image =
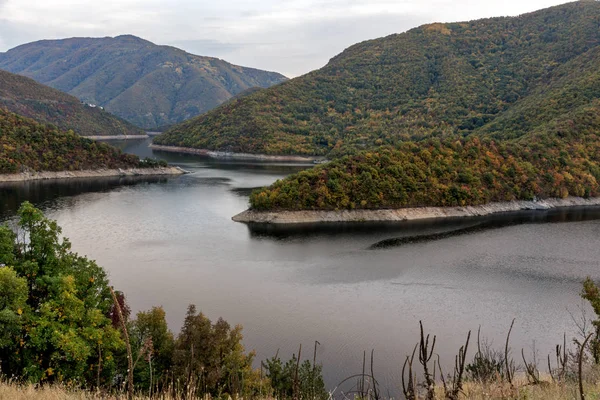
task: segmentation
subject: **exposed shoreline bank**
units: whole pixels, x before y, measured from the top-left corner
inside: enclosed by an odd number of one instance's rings
[[[125,140],[142,139],[146,139],[150,137],[151,136],[147,134],[145,135],[118,135],[96,136],[83,136],[83,137],[88,139],[100,141],[105,140]]]
[[[548,210],[556,208],[591,206],[600,206],[600,197],[588,199],[576,197],[570,197],[563,199],[554,198],[535,201],[518,201],[490,203],[485,205],[460,207],[431,207],[392,209],[368,210],[350,210],[328,211],[313,210],[297,211],[261,211],[247,210],[233,217],[233,221],[245,223],[270,224],[303,224],[349,222],[397,222],[448,218],[484,216],[498,213],[529,210]]]
[[[178,167],[171,167],[147,168],[117,169],[100,169],[90,170],[68,171],[57,171],[27,172],[12,174],[0,174],[0,182],[21,182],[37,180],[62,179],[87,178],[106,177],[148,176],[164,176],[181,175],[188,172]]]
[[[258,161],[290,162],[312,163],[316,161],[320,162],[325,160],[325,157],[311,156],[278,155],[253,154],[247,153],[238,153],[218,151],[214,151],[203,149],[197,149],[184,147],[168,146],[151,144],[149,147],[154,150],[178,153],[201,155],[217,159],[253,160]]]

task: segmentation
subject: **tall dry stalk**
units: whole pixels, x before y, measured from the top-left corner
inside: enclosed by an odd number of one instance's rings
[[[133,364],[131,347],[127,328],[125,319],[122,312],[120,304],[114,292],[113,288],[109,286],[110,291],[121,323],[121,327],[125,338],[127,352],[128,368],[128,400],[133,400]]]

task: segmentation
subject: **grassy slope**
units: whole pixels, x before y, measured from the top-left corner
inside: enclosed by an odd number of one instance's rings
[[[432,137],[453,137],[474,134],[491,134],[519,136],[536,129],[556,115],[533,112],[531,105],[549,103],[549,89],[566,76],[571,76],[575,91],[581,83],[579,66],[597,68],[599,61],[596,49],[600,42],[600,2],[580,1],[513,18],[497,18],[459,23],[425,25],[405,33],[356,44],[334,58],[323,68],[280,85],[241,98],[173,128],[155,140],[157,144],[271,154],[336,154],[353,152],[364,147]],[[571,105],[564,102],[555,109],[557,115],[570,111]],[[585,100],[600,95],[597,87],[589,86],[590,94]]]
[[[32,118],[38,121],[55,125],[62,130],[72,130],[85,136],[120,135],[144,135],[144,131],[113,115],[98,108],[92,108],[83,104],[76,98],[60,91],[36,82],[32,79],[0,70],[0,106],[20,115]]]
[[[266,87],[285,81],[285,77],[276,73],[237,66],[215,58],[196,56],[170,46],[160,46],[133,36],[127,35],[114,38],[77,38],[35,42],[20,46],[0,55],[0,68],[34,78],[38,81],[69,93],[87,102],[104,106],[109,111],[139,126],[149,129],[174,124],[212,109],[237,94],[251,87]]]
[[[44,171],[82,170],[104,168],[131,168],[141,166],[138,157],[133,155],[123,153],[110,145],[86,139],[70,131],[68,132],[60,131],[52,127],[38,123],[30,119],[9,112],[0,108],[0,173],[13,173],[27,170]]]

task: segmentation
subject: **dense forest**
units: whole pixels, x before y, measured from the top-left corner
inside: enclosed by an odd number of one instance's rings
[[[356,44],[332,59],[324,68],[276,86],[232,101],[208,113],[180,124],[155,139],[156,144],[250,153],[327,155],[331,158],[382,145],[396,146],[404,141],[434,138],[455,140],[467,136],[489,136],[499,139],[519,137],[531,132],[544,132],[554,120],[590,103],[600,95],[600,2],[585,0],[511,18],[496,18],[457,23],[425,25],[407,32]]]
[[[0,174],[13,173],[28,171],[60,171],[67,170],[71,171],[104,168],[124,168],[166,166],[166,163],[153,162],[152,160],[140,160],[137,156],[123,153],[115,147],[88,139],[83,138],[72,131],[61,131],[51,125],[44,125],[0,108]]]
[[[143,130],[105,111],[99,107],[91,107],[72,96],[37,82],[32,79],[0,70],[0,106],[20,115],[32,118],[39,122],[52,124],[63,130],[72,130],[83,136],[94,136],[145,135]]]
[[[130,34],[116,37],[92,38],[72,38],[60,40],[46,40],[25,44],[0,54],[0,68],[32,78],[37,81],[68,93],[86,102],[105,107],[110,112],[138,126],[151,130],[174,124],[208,111],[247,89],[255,87],[268,87],[287,80],[282,74],[234,65],[217,58],[193,55],[171,46],[160,46]]]
[[[600,100],[596,99],[589,105],[583,106],[547,124],[543,129],[512,140],[498,141],[492,138],[472,136],[455,140],[434,138],[400,144],[397,148],[387,147],[363,151],[299,173],[278,181],[268,188],[254,191],[250,198],[251,207],[260,210],[364,209],[430,206],[458,206],[483,204],[495,201],[525,200],[554,197],[563,198],[569,196],[593,197],[600,195]]]

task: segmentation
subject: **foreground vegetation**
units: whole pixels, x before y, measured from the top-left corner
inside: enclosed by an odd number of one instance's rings
[[[496,18],[458,23],[426,25],[400,34],[356,44],[334,58],[323,68],[271,88],[250,94],[175,127],[155,139],[156,144],[250,153],[324,155],[333,157],[383,145],[395,146],[405,141],[435,137],[456,140],[464,136],[488,136],[498,139],[511,139],[535,132],[543,134],[559,119],[590,103],[600,95],[600,29],[600,2],[583,0],[512,18]]]
[[[118,149],[110,145],[83,138],[72,131],[61,131],[50,125],[40,124],[32,120],[12,113],[0,108],[0,174],[7,174],[28,171],[71,171],[97,169],[136,168],[166,166],[166,162],[150,160],[140,160],[137,156],[123,153]]]
[[[69,241],[61,237],[61,228],[29,203],[24,203],[19,210],[15,228],[0,227],[0,371],[0,399],[37,399],[156,398],[160,399],[235,398],[314,400],[355,397],[370,400],[386,398],[373,372],[374,356],[364,358],[363,371],[327,391],[322,378],[322,367],[316,360],[316,341],[313,356],[301,358],[302,348],[288,359],[281,359],[279,354],[262,362],[260,370],[253,368],[254,353],[246,351],[242,343],[242,326],[231,327],[223,318],[213,322],[190,304],[181,332],[176,337],[167,327],[164,310],[160,307],[140,312],[132,319],[124,294],[110,287],[105,271],[95,263],[72,252]],[[554,353],[539,363],[537,354],[530,355],[512,350],[510,342],[511,324],[503,349],[491,348],[478,331],[476,338],[469,331],[464,345],[458,350],[453,371],[441,370],[445,364],[435,353],[437,337],[428,335],[422,323],[417,346],[403,361],[401,386],[406,399],[548,399],[597,398],[600,394],[600,318],[587,325],[581,325],[580,335],[569,344],[565,337]],[[600,289],[588,278],[583,284],[582,297],[590,303],[596,315],[600,317]]]
[[[92,107],[83,103],[77,98],[37,82],[32,79],[0,70],[0,108],[5,108],[10,111],[46,124],[52,124],[62,131],[72,130],[83,136],[108,136],[131,135],[146,135],[143,130],[105,111],[99,107]]]
[[[547,382],[547,384],[534,386],[524,384],[518,388],[512,388],[508,385],[502,384],[483,385],[470,383],[466,385],[460,399],[465,400],[499,400],[503,399],[524,400],[571,400],[577,398],[578,389],[577,384],[572,383],[563,385]],[[70,389],[60,386],[47,386],[37,387],[33,385],[25,385],[0,383],[0,400],[91,400],[106,399],[106,394],[97,392]],[[586,385],[586,392],[591,399],[596,399],[600,397],[600,385]],[[179,400],[185,396],[161,393],[151,398],[159,400]],[[149,396],[140,393],[132,398],[136,400],[148,400]],[[116,394],[109,398],[115,400],[125,400],[128,396]],[[437,391],[434,400],[445,400],[444,394]],[[273,399],[266,396],[259,398],[260,400]]]
[[[218,397],[228,394],[246,397],[264,397],[275,393],[283,398],[302,391],[320,399],[326,397],[320,366],[308,361],[301,363],[294,357],[286,361],[276,356],[264,363],[264,372],[251,368],[255,353],[244,350],[241,326],[231,327],[223,318],[213,323],[193,305],[189,306],[181,332],[175,337],[168,329],[163,309],[159,307],[140,312],[132,320],[124,295],[109,287],[106,272],[94,262],[71,251],[69,240],[61,238],[61,228],[26,201],[18,211],[18,226],[13,230],[5,226],[0,228],[0,370],[2,376],[34,384],[59,384],[69,388],[88,388],[106,393],[121,392],[125,387],[132,396],[133,391],[184,394],[188,397],[207,395]]]

